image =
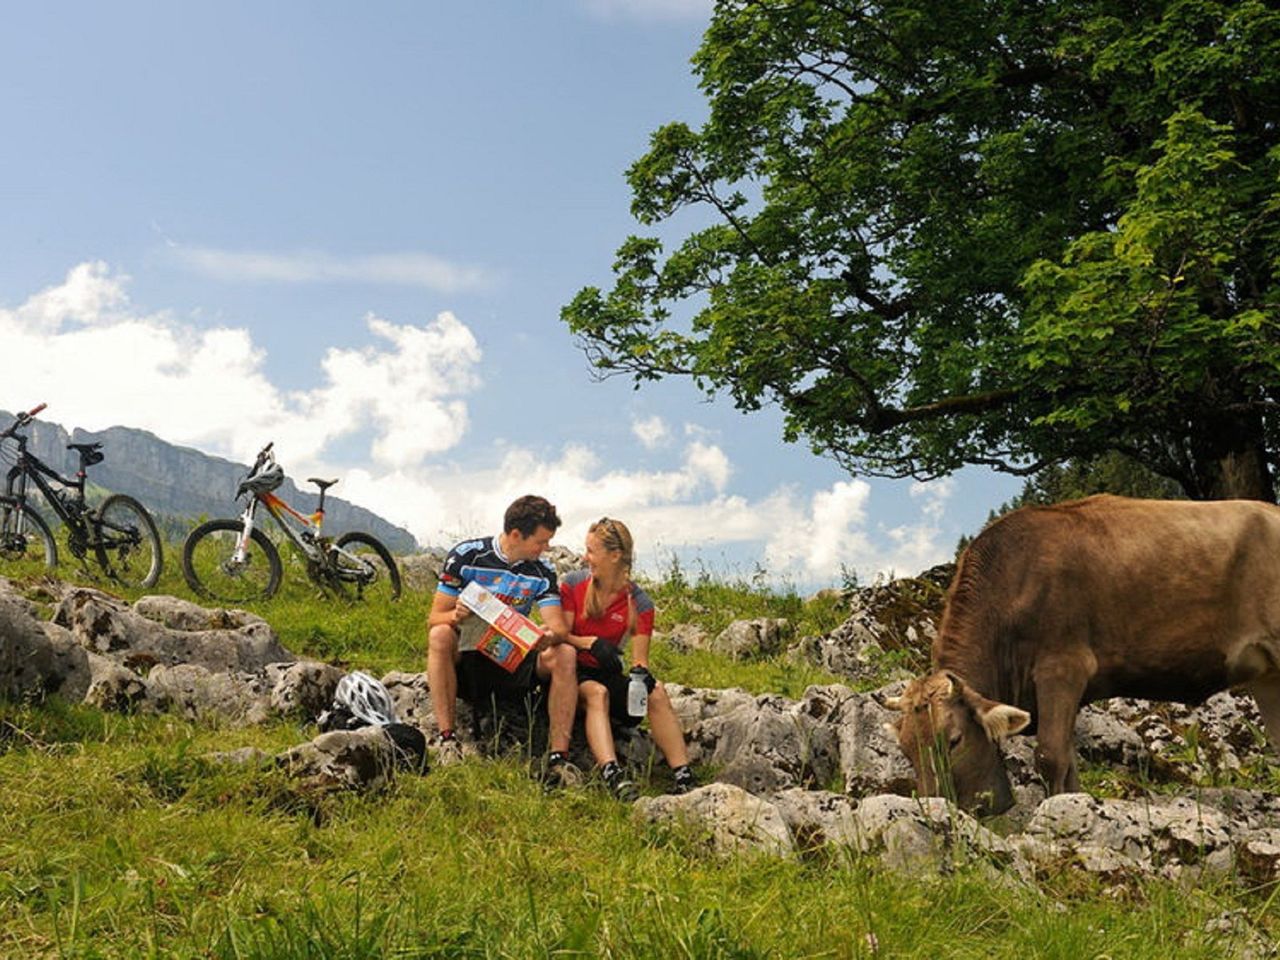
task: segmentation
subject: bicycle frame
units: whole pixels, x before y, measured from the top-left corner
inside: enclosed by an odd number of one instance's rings
[[[273,493],[253,494],[241,516],[242,532],[232,559],[238,563],[243,563],[246,558],[249,540],[253,529],[258,505],[262,504],[288,539],[309,560],[319,563],[324,563],[324,555],[320,545],[324,513],[323,506],[323,491],[317,511],[309,515],[302,514]],[[300,526],[298,533],[293,529],[294,525]]]
[[[16,464],[10,468],[6,477],[4,498],[17,503],[26,503],[28,478],[33,482],[53,511],[64,523],[84,534],[88,533],[84,520],[86,473],[81,468],[74,479],[64,477],[25,450],[25,438],[15,438],[20,446]],[[68,507],[68,498],[45,478],[49,478],[75,493],[69,502],[77,505],[78,509],[74,510]]]

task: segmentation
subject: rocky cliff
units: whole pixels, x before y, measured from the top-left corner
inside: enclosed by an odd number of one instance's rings
[[[67,443],[103,442],[104,461],[90,469],[90,482],[112,491],[126,493],[138,498],[165,527],[178,536],[196,516],[234,516],[240,509],[233,496],[248,467],[186,447],[171,444],[146,431],[118,426],[95,432],[76,429],[70,434],[57,424],[36,419],[27,429],[30,451],[68,476],[77,467],[75,453],[66,449]],[[417,549],[415,538],[406,530],[391,523],[368,510],[331,495],[326,497],[326,531],[335,535],[350,530],[363,530],[379,538],[395,553]],[[288,479],[279,491],[282,497],[304,513],[315,508],[317,494],[300,490]],[[0,410],[0,426],[11,423],[14,416]],[[12,444],[5,443],[5,453],[12,453]]]

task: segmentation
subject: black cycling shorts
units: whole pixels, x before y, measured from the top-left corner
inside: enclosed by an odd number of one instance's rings
[[[502,700],[518,700],[532,694],[539,684],[536,668],[538,651],[530,651],[514,672],[508,672],[481,653],[474,651],[463,651],[456,667],[459,696],[474,706],[486,706],[492,696]]]
[[[579,663],[577,668],[579,684],[589,680],[601,683],[608,689],[610,718],[614,723],[629,727],[639,725],[645,717],[632,717],[627,710],[629,677],[620,671],[606,671],[598,667],[590,667]]]

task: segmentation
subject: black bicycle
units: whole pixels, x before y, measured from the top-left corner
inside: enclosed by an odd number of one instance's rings
[[[85,500],[87,468],[104,460],[100,443],[67,444],[79,457],[79,467],[74,478],[63,477],[27,449],[28,437],[19,431],[47,406],[43,403],[20,415],[0,436],[0,449],[12,463],[6,477],[4,493],[0,497],[0,559],[11,561],[32,561],[49,570],[57,567],[58,549],[49,525],[28,501],[27,482],[33,483],[62,523],[69,551],[83,564],[91,553],[107,576],[121,584],[133,587],[152,587],[160,577],[163,561],[161,541],[154,521],[138,500],[123,494],[108,495],[97,508],[89,508]],[[10,440],[17,446],[16,456],[11,456],[3,443]]]

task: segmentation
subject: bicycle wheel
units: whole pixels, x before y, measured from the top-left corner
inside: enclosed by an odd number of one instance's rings
[[[184,542],[182,565],[185,579],[192,590],[203,597],[231,603],[269,599],[278,589],[282,571],[280,557],[275,547],[260,529],[253,529],[243,560],[236,560],[235,552],[243,530],[242,521],[223,519],[209,521],[196,527]]]
[[[106,498],[89,519],[94,531],[94,549],[98,562],[109,577],[124,585],[134,587],[151,587],[158,581],[163,565],[162,545],[156,526],[146,509],[134,498],[121,494],[115,494]]]
[[[13,501],[2,501],[0,505],[0,559],[25,569],[30,568],[31,573],[42,574],[54,569],[57,564],[57,549],[52,533],[42,517],[28,507]]]
[[[393,601],[399,598],[401,591],[400,573],[393,557],[384,545],[371,535],[360,532],[348,532],[338,538],[330,558],[338,588],[346,595],[355,599],[371,599],[377,601]]]

